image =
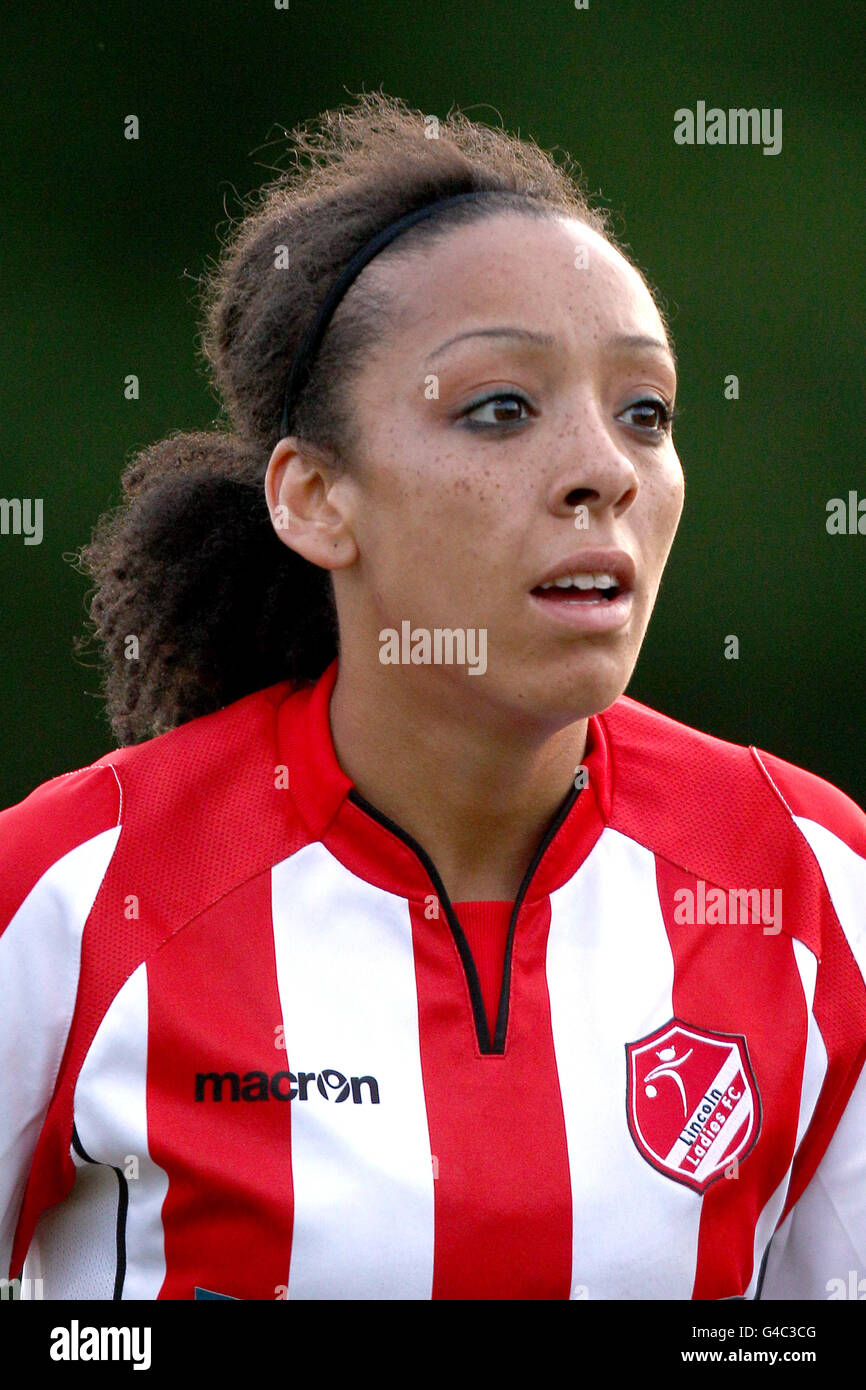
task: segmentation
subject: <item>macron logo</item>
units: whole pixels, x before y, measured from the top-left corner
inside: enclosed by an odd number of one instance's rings
[[[225,1095],[232,1101],[307,1101],[310,1097],[310,1088],[315,1086],[315,1092],[326,1101],[333,1099],[338,1104],[346,1101],[350,1094],[354,1104],[362,1104],[366,1094],[371,1104],[379,1104],[379,1086],[374,1076],[349,1077],[334,1069],[325,1069],[319,1073],[279,1071],[271,1075],[263,1071],[251,1071],[242,1075],[233,1071],[197,1073],[195,1077],[195,1102],[222,1101]]]
[[[51,1335],[50,1358],[56,1361],[132,1361],[134,1370],[148,1370],[151,1365],[151,1329],[147,1327],[80,1327],[78,1320],[73,1319],[69,1327],[59,1326],[52,1329]]]

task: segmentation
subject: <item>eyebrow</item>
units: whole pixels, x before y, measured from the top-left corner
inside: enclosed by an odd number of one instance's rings
[[[476,330],[471,330],[458,334],[442,343],[425,360],[425,364],[429,364],[449,347],[456,342],[475,337],[509,337],[528,342],[538,346],[553,347],[557,345],[557,340],[553,335],[515,326],[499,326]],[[618,335],[608,340],[608,346],[617,349],[652,349],[660,352],[669,357],[676,367],[676,356],[671,345],[663,340],[646,335]]]
[[[618,349],[649,349],[658,351],[670,359],[675,369],[678,365],[676,353],[673,347],[669,342],[647,335],[618,335],[609,340],[609,346]]]
[[[538,345],[550,347],[555,346],[556,340],[552,335],[514,326],[499,326],[483,329],[471,330],[458,334],[447,340],[431,353],[425,360],[428,364],[453,344],[464,339],[479,337],[512,337]]]

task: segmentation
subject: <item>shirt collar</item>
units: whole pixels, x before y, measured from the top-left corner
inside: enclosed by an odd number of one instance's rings
[[[408,844],[348,798],[355,785],[337,761],[330,728],[329,705],[338,672],[336,657],[315,683],[289,694],[277,711],[277,745],[280,759],[287,769],[289,790],[312,839],[320,841],[354,872],[391,892],[420,897],[430,894],[430,879],[421,861]],[[587,745],[583,763],[588,778],[538,860],[525,893],[526,902],[551,893],[571,878],[597,841],[610,815],[611,783],[611,754],[609,736],[600,715],[588,719]],[[570,788],[563,788],[563,804]]]

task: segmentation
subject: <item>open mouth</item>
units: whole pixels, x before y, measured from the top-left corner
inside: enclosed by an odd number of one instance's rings
[[[564,631],[583,637],[626,630],[633,617],[637,574],[635,562],[629,553],[618,548],[586,546],[551,567],[544,576],[528,593],[536,611],[544,614],[560,633]]]
[[[623,588],[611,574],[593,574],[568,576],[536,586],[530,591],[534,596],[557,603],[602,604],[613,601],[623,592]]]

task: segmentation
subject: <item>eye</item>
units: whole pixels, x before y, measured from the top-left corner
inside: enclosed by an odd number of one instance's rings
[[[460,416],[472,427],[485,428],[520,423],[529,416],[529,402],[520,394],[509,392],[501,392],[486,397],[469,406]],[[528,414],[520,414],[522,409]],[[478,412],[485,412],[484,417]]]
[[[615,418],[620,419],[633,413],[635,418],[627,419],[625,423],[659,434],[666,433],[670,431],[675,412],[672,406],[660,398],[648,397],[640,400],[630,405]]]

